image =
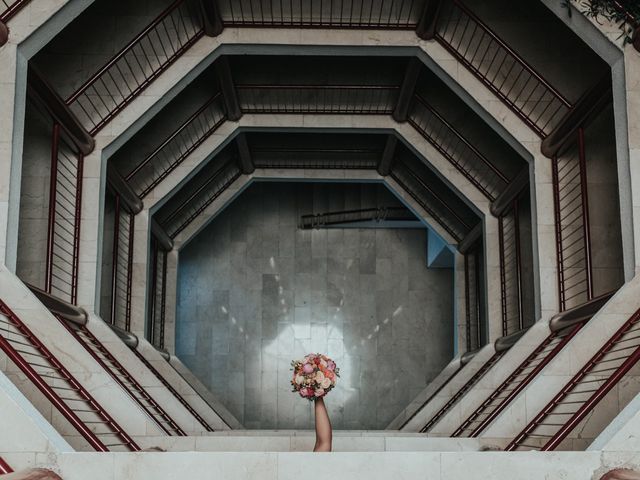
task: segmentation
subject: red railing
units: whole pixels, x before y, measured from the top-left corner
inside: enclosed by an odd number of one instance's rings
[[[59,412],[96,451],[108,451],[116,448],[128,451],[138,451],[139,447],[104,409],[37,338],[4,302],[0,299],[0,347],[8,357]]]
[[[95,336],[86,326],[68,322],[59,315],[55,315],[65,327],[96,361],[129,395],[154,421],[159,428],[169,435],[185,436],[185,433],[167,413],[132,376],[127,370]]]
[[[294,168],[323,169],[377,169],[383,150],[372,148],[347,147],[341,148],[315,148],[263,147],[257,146],[251,148],[252,160],[256,168],[274,168],[279,169]]]
[[[484,376],[498,361],[506,351],[497,352],[486,362],[482,366],[451,398],[451,399],[432,416],[420,431],[422,433],[428,433],[434,425],[448,412],[454,407],[463,396],[481,380]]]
[[[131,349],[137,357],[147,368],[169,391],[200,424],[207,431],[211,432],[215,430],[203,419],[201,415],[197,413],[193,407],[188,403],[184,399],[166,380],[144,356],[134,348]]]
[[[32,0],[17,0],[12,2],[5,0],[0,0],[0,7],[1,10],[0,15],[0,22],[6,23],[9,20],[20,10]]]
[[[0,456],[0,474],[6,474],[11,473],[14,471],[13,470]]]
[[[224,26],[247,27],[321,28],[400,29],[414,30],[417,26],[426,0],[405,0],[397,2],[386,2],[374,0],[300,0],[295,2],[288,0],[219,0],[217,3]]]
[[[601,348],[562,389],[533,419],[517,437],[507,446],[506,450],[554,450],[618,383],[640,359],[640,310],[638,310]]]
[[[197,9],[197,3],[192,0],[177,0],[163,12],[106,64],[93,75],[74,93],[65,102],[85,127],[93,135],[100,130],[200,38],[204,35],[202,21]]]
[[[498,218],[501,290],[502,323],[503,337],[521,330],[525,327],[523,304],[523,281],[519,207],[518,199],[516,198],[509,209]]]
[[[164,341],[165,325],[166,301],[167,265],[167,251],[161,249],[157,240],[152,237],[151,242],[151,262],[152,268],[149,319],[149,337],[151,342],[157,349],[165,349]]]
[[[544,137],[550,133],[573,105],[539,73],[459,0],[452,0],[444,3],[438,18],[435,38],[489,89],[497,96],[539,136]]]
[[[392,169],[391,177],[403,187],[442,227],[446,231],[457,241],[460,241],[471,228],[471,225],[464,219],[445,201],[433,189],[428,183],[421,179],[419,175],[409,168],[403,163],[397,161]]]
[[[401,430],[408,425],[429,402],[448,385],[451,381],[462,369],[464,365],[460,363],[459,367],[451,374],[441,386],[437,388],[435,392],[428,397],[419,408],[417,408],[413,414],[398,428]]]
[[[45,278],[45,291],[71,303],[76,303],[77,297],[80,235],[83,167],[84,157],[64,139],[60,125],[54,124],[53,128],[51,162],[46,263]]]
[[[458,428],[453,434],[454,437],[476,437],[493,422],[506,407],[538,374],[572,338],[583,325],[579,324],[569,332],[553,332],[515,369],[512,373]]]
[[[214,171],[203,181],[199,181],[200,185],[194,184],[193,192],[188,190],[185,193],[185,198],[165,217],[160,220],[160,224],[171,238],[174,238],[181,232],[225,190],[230,184],[240,177],[241,173],[236,163],[235,158],[233,158]]]
[[[221,93],[216,93],[165,140],[143,159],[125,178],[135,192],[143,198],[176,168],[200,145],[221,126],[227,118],[224,102]]]
[[[508,184],[509,180],[493,163],[474,146],[451,124],[432,106],[421,95],[415,94],[410,111],[408,121],[415,128],[457,169],[491,201],[495,200],[499,194]]]
[[[552,161],[556,246],[558,273],[558,286],[560,311],[579,305],[592,299],[594,294],[592,272],[590,230],[584,131],[581,127],[577,133],[576,141],[562,154],[555,157]]]
[[[133,252],[135,217],[128,209],[118,193],[114,193],[114,207],[112,257],[110,281],[110,308],[107,321],[127,331],[130,331],[131,315],[131,301],[133,261]]]
[[[381,206],[376,208],[371,208],[352,210],[348,210],[302,215],[298,224],[298,228],[312,230],[332,226],[363,222],[404,221],[416,221],[415,215],[405,207],[388,206]]]
[[[398,85],[255,85],[244,84],[236,86],[242,113],[283,113],[302,114],[306,113],[325,114],[385,114],[390,115],[394,111],[397,101],[400,88]]]

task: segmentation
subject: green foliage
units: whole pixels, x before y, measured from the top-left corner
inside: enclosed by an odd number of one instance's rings
[[[624,39],[625,44],[633,41],[633,36],[634,32],[640,25],[640,0],[574,0],[573,2],[577,9],[587,16],[598,22],[602,19],[618,24],[622,32],[620,37]],[[562,5],[571,16],[570,4],[572,0],[561,0]]]

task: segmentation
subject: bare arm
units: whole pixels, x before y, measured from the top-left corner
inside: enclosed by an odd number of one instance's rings
[[[315,411],[316,442],[314,448],[314,452],[330,452],[332,447],[332,428],[323,398],[321,397],[316,399],[314,407]]]

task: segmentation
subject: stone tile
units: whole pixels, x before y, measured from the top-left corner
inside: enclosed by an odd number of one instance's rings
[[[342,368],[342,376],[329,401],[334,428],[382,428],[447,364],[453,350],[448,340],[452,320],[450,278],[445,271],[425,268],[425,234],[419,230],[336,229],[307,231],[297,229],[297,213],[339,206],[346,202],[367,204],[386,193],[370,193],[371,185],[351,189],[333,184],[329,196],[320,185],[255,184],[181,251],[179,269],[179,300],[175,344],[194,373],[243,420],[246,428],[312,428],[312,407],[290,392],[291,360],[312,351],[327,352]]]

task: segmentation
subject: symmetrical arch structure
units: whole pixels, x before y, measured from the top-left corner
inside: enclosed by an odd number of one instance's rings
[[[83,471],[67,451],[205,450],[264,449],[247,436],[232,436],[242,425],[175,355],[176,297],[180,250],[252,183],[267,180],[372,182],[383,184],[454,252],[457,356],[387,427],[413,437],[406,445],[388,435],[381,450],[411,450],[410,473],[431,468],[415,450],[588,450],[579,456],[539,456],[534,467],[550,475],[602,473],[633,457],[637,419],[638,312],[637,177],[633,161],[638,155],[638,11],[633,2],[612,2],[611,10],[631,31],[627,44],[614,41],[615,25],[594,23],[573,5],[557,6],[550,0],[521,2],[461,0],[346,0],[313,2],[193,0],[135,2],[20,0],[0,5],[3,121],[8,124],[0,143],[0,286],[0,405],[16,419],[6,422],[27,439],[18,448],[0,434],[0,472],[48,463],[37,455],[48,451],[69,479]],[[461,461],[483,473],[494,467],[506,474],[512,456],[487,453],[485,458]],[[404,459],[389,452],[381,471],[392,472]],[[441,453],[436,470],[463,477]],[[366,220],[381,215],[374,205],[356,213]],[[305,448],[290,436],[282,450]],[[283,456],[283,469],[295,468],[295,459]],[[624,450],[620,460],[600,453]],[[543,31],[547,44],[530,41]],[[135,457],[122,457],[126,469]]]

